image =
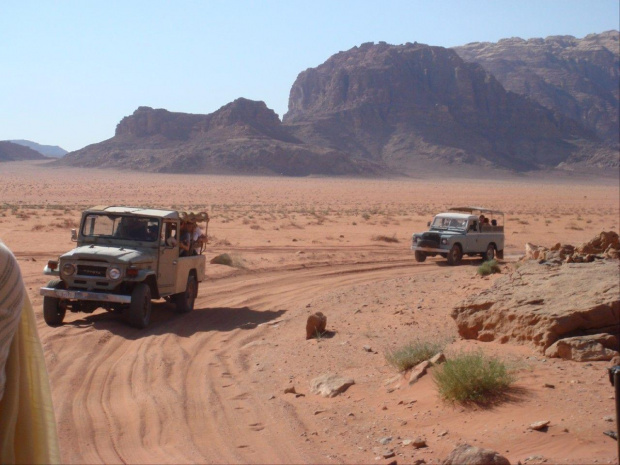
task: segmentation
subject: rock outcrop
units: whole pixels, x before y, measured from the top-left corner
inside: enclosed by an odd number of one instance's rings
[[[45,145],[39,144],[35,142],[27,140],[10,140],[9,142],[28,147],[45,156],[55,158],[60,158],[64,156],[68,152],[62,148],[58,146]]]
[[[619,263],[615,260],[598,260],[591,263],[552,265],[529,261],[510,274],[498,279],[491,288],[477,295],[472,295],[455,307],[451,314],[457,324],[460,335],[465,338],[486,341],[512,342],[531,345],[543,352],[559,339],[596,334],[610,334],[619,338],[620,324],[620,274]]]
[[[495,76],[507,90],[527,96],[550,109],[584,125],[613,147],[618,148],[619,104],[620,91],[619,86],[620,48],[618,31],[608,31],[600,34],[591,34],[581,39],[570,36],[555,36],[525,40],[518,38],[503,39],[496,43],[471,43],[454,49],[465,61],[478,63]],[[615,167],[618,160],[615,152]]]
[[[563,262],[568,263],[588,263],[598,259],[620,259],[620,239],[618,233],[612,231],[607,232],[602,232],[591,240],[576,247],[572,245],[558,243],[550,248],[535,245],[530,243],[526,243],[525,248],[525,254],[522,260],[535,260],[559,263]]]
[[[334,397],[347,390],[351,386],[355,384],[354,380],[350,378],[347,378],[334,374],[327,373],[316,378],[311,381],[310,388],[311,392],[314,394],[320,395],[324,397]]]
[[[242,99],[238,99],[211,114],[201,115],[170,112],[166,110],[141,107],[120,122],[113,138],[68,154],[57,163],[62,165],[94,167],[136,169],[159,172],[200,173],[210,173],[281,174],[293,176],[303,176],[311,174],[354,174],[358,175],[373,174],[381,169],[376,164],[366,160],[358,160],[346,153],[327,147],[320,147],[305,143],[296,138],[281,123],[273,110],[268,109],[264,103]]]
[[[445,163],[460,163],[497,166],[520,170],[554,167],[585,152],[584,140],[594,145],[594,136],[577,122],[558,114],[520,95],[506,91],[502,85],[479,65],[463,61],[453,50],[420,44],[391,45],[367,43],[335,55],[319,66],[300,73],[290,92],[289,109],[283,120],[300,140],[357,154],[402,172],[431,161]]]
[[[46,157],[40,153],[28,147],[8,141],[0,141],[0,162],[5,161],[13,161],[46,159]]]

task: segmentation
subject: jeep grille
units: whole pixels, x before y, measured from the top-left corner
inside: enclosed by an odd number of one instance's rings
[[[106,277],[106,267],[95,266],[87,265],[77,265],[77,274],[83,276],[102,277]]]

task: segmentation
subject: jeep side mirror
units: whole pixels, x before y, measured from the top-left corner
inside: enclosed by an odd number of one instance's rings
[[[427,227],[430,227],[431,223],[430,221],[428,222],[427,223]]]
[[[76,229],[71,229],[71,241],[76,242],[77,242],[77,234]]]

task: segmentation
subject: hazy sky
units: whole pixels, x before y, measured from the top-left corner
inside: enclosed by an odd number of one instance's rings
[[[74,150],[112,137],[117,123],[141,105],[191,113],[210,113],[239,97],[263,101],[281,117],[287,112],[289,90],[300,71],[320,64],[334,54],[365,42],[385,41],[394,44],[417,42],[448,47],[479,41],[492,41],[515,36],[524,38],[570,35],[577,37],[619,28],[619,0],[426,0],[375,0],[304,0],[223,1],[147,0],[98,1],[92,0],[0,0],[0,140],[24,139]]]

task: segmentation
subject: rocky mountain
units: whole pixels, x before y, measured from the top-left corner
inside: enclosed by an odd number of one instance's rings
[[[0,141],[0,162],[5,161],[15,161],[30,160],[45,159],[48,158],[36,151],[28,147],[8,141]]]
[[[597,34],[591,34],[581,39],[570,36],[552,36],[545,39],[533,39],[525,40],[518,38],[503,39],[496,43],[472,43],[453,49],[466,61],[480,64],[497,79],[506,89],[526,96],[552,110],[580,123],[597,134],[604,141],[617,148],[619,141],[619,103],[620,33],[616,30]]]
[[[58,146],[44,145],[34,142],[27,140],[10,140],[10,142],[24,146],[28,147],[38,152],[47,157],[60,158],[64,156],[68,152],[62,148]]]
[[[298,138],[307,142],[358,154],[402,172],[431,161],[484,164],[522,170],[545,168],[578,161],[607,161],[604,150],[597,146],[595,135],[576,121],[558,114],[523,96],[507,91],[492,75],[477,64],[465,62],[454,50],[418,44],[393,45],[368,43],[334,55],[317,68],[308,69],[299,75],[290,92],[288,113],[284,117],[284,122]]]
[[[113,138],[68,154],[58,163],[68,165],[136,169],[161,172],[204,173],[279,174],[298,176],[313,174],[365,174],[379,171],[380,167],[369,161],[352,157],[348,154],[331,148],[304,143],[292,135],[272,110],[268,109],[264,103],[240,98],[211,114],[205,115],[178,113],[141,106],[130,116],[126,117],[118,124]]]
[[[208,115],[178,113],[142,106],[119,123],[113,138],[66,155],[60,164],[135,169],[164,172],[308,175],[376,175],[380,173],[412,174],[424,170],[441,171],[448,166],[505,168],[520,171],[574,166],[618,167],[618,147],[613,145],[613,135],[618,136],[618,55],[610,52],[615,37],[608,33],[583,39],[553,38],[528,41],[513,39],[499,42],[515,59],[499,59],[493,44],[470,44],[456,50],[413,43],[398,45],[368,43],[334,55],[317,67],[301,71],[290,91],[288,111],[282,121],[263,103],[240,98]],[[474,49],[499,67],[498,73],[524,85],[506,88],[488,69],[473,61]],[[532,59],[518,59],[521,43],[532,44]],[[538,98],[527,92],[535,88],[546,91],[550,98]],[[501,69],[522,71],[527,78],[518,78],[516,71],[501,73]]]

